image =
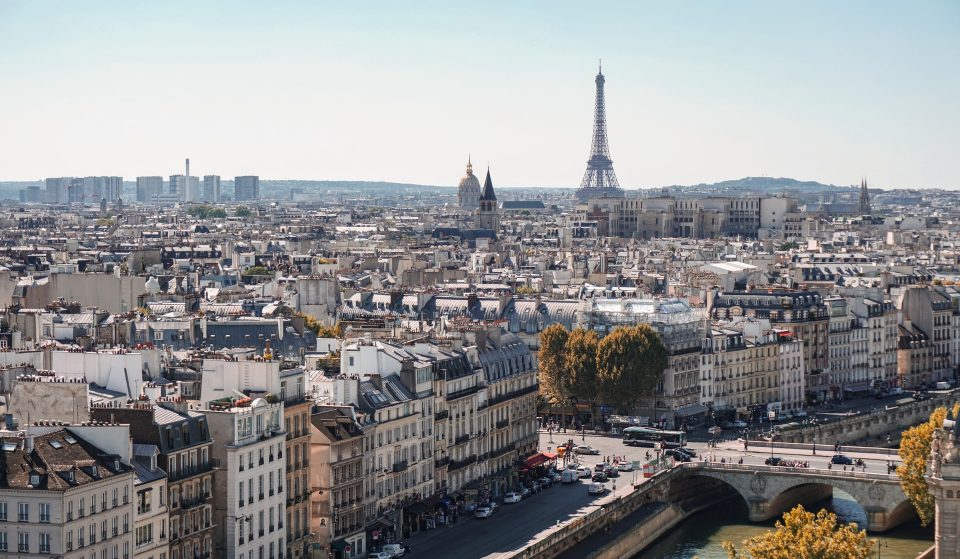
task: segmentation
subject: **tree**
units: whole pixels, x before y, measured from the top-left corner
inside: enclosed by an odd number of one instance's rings
[[[598,377],[597,360],[597,350],[600,342],[600,338],[595,331],[578,328],[569,333],[565,350],[565,382],[568,392],[579,401],[589,403],[595,429],[599,428],[599,419],[595,409],[600,396],[600,382]]]
[[[914,506],[921,520],[921,524],[925,526],[933,519],[935,510],[935,502],[933,497],[929,492],[925,477],[927,468],[927,464],[930,459],[932,436],[935,429],[942,427],[946,414],[946,408],[939,407],[932,412],[928,421],[904,431],[901,438],[899,454],[903,462],[897,469],[901,487]]]
[[[798,505],[793,509],[785,513],[782,521],[777,521],[775,529],[742,542],[743,553],[732,542],[726,541],[722,544],[731,559],[868,559],[871,549],[871,543],[864,530],[858,530],[856,524],[838,525],[836,514],[821,509],[816,515],[805,510],[802,505]]]
[[[322,323],[312,315],[304,313],[298,313],[304,320],[304,327],[309,330],[310,330],[319,338],[341,338],[343,334],[343,330],[342,326],[339,322],[332,326],[328,326]]]
[[[246,269],[243,274],[245,276],[267,276],[272,274],[268,269],[262,266],[253,266]]]
[[[252,211],[248,207],[244,206],[238,206],[234,211],[234,216],[243,218],[248,217],[252,215]]]
[[[565,405],[568,401],[570,396],[566,371],[566,346],[570,333],[560,324],[552,324],[544,329],[540,335],[540,345],[538,355],[538,379],[541,391],[551,403]]]
[[[601,340],[598,346],[597,355],[598,376],[601,387],[601,396],[606,403],[622,408],[628,408],[644,397],[650,396],[661,377],[663,371],[668,365],[668,353],[658,333],[647,324],[640,324],[635,326],[619,327]]]

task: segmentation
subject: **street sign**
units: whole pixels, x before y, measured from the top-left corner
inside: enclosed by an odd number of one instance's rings
[[[352,551],[352,546],[349,544],[347,544],[344,548],[345,553],[350,554]]]

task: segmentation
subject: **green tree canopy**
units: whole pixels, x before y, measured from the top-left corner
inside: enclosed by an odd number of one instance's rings
[[[729,559],[868,559],[871,551],[871,543],[864,530],[858,530],[855,524],[839,525],[835,514],[822,510],[815,515],[805,510],[801,504],[785,513],[782,520],[776,523],[775,529],[742,542],[742,552],[732,542],[724,541],[723,545],[728,554]]]
[[[226,211],[222,208],[215,207],[210,205],[200,205],[191,207],[188,211],[189,215],[200,219],[215,218],[226,218]]]
[[[663,371],[668,365],[668,353],[658,333],[646,323],[634,326],[618,327],[599,342],[597,353],[597,366],[601,387],[601,396],[605,403],[621,408],[628,408],[644,397],[650,396],[661,377]]]
[[[540,344],[538,355],[538,378],[541,392],[553,403],[565,402],[570,396],[567,383],[566,366],[566,345],[570,334],[561,324],[552,324],[544,329],[539,336]]]
[[[272,275],[272,272],[266,268],[262,266],[252,266],[244,271],[242,275],[247,276],[267,276]]]
[[[566,380],[569,393],[583,403],[596,404],[600,396],[600,383],[597,366],[597,350],[600,342],[600,338],[595,331],[578,328],[570,332],[566,345],[565,358]]]
[[[941,427],[946,416],[946,408],[939,407],[932,412],[928,421],[903,432],[900,443],[899,454],[902,460],[902,465],[898,466],[897,471],[902,489],[913,504],[920,518],[922,525],[926,526],[934,518],[935,506],[934,498],[929,492],[925,477],[928,463],[930,459],[931,447],[933,433],[936,428]]]
[[[244,206],[238,206],[234,211],[234,215],[237,217],[248,217],[252,215],[252,211],[248,207]]]

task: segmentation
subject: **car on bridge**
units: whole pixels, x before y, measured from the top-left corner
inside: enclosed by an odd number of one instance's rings
[[[854,461],[849,457],[841,454],[836,454],[831,459],[831,463],[838,465],[853,465]]]
[[[683,452],[678,449],[669,449],[665,451],[665,454],[672,457],[679,462],[691,462],[692,458],[687,454]]]
[[[588,495],[603,495],[607,490],[606,486],[602,483],[592,483],[588,488]]]
[[[768,458],[767,457],[764,463],[771,466],[779,466],[783,465],[785,461],[782,457],[772,457],[772,456]]]

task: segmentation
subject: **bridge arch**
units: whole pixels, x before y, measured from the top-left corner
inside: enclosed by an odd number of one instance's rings
[[[688,478],[690,482],[674,481],[681,484],[690,483],[699,478],[708,478],[716,480],[733,489],[748,506],[751,521],[764,521],[777,517],[797,504],[807,505],[833,497],[834,488],[846,494],[864,511],[867,522],[863,527],[872,532],[884,532],[910,519],[915,513],[912,505],[903,493],[895,479],[858,476],[845,477],[816,471],[787,471],[774,468],[749,469],[741,467],[707,465],[690,468],[680,479]]]

